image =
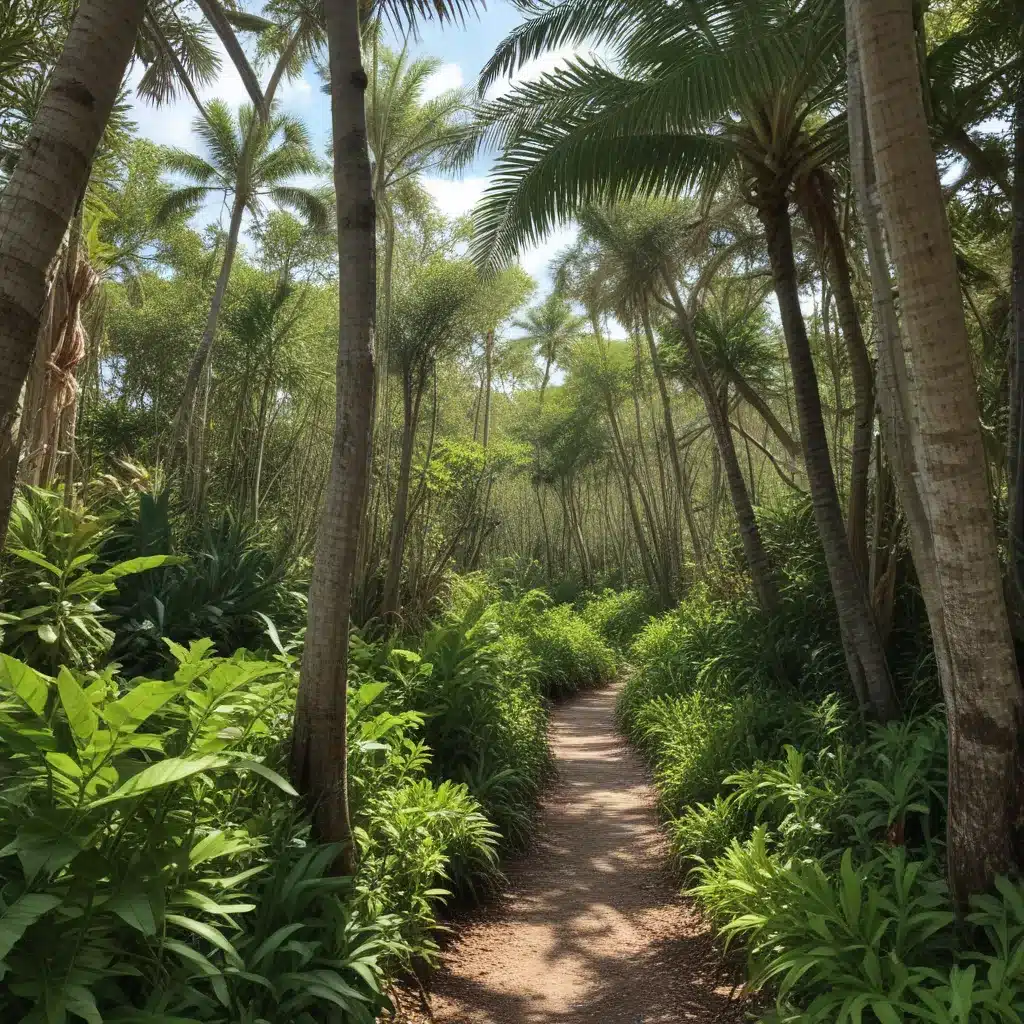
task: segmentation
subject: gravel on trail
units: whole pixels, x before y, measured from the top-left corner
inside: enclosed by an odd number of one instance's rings
[[[616,729],[614,709],[618,686],[583,693],[554,709],[550,731],[558,777],[544,800],[534,849],[508,868],[509,889],[475,917],[460,923],[431,982],[431,1016],[407,1016],[408,1024],[430,1020],[442,1024],[735,1024],[744,1020],[740,975],[724,961],[708,925],[680,892],[669,870],[669,853],[657,819],[654,793],[641,762]]]

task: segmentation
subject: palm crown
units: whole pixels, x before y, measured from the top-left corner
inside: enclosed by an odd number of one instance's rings
[[[327,226],[329,206],[318,192],[287,183],[298,175],[315,174],[323,169],[312,148],[306,128],[300,121],[273,110],[267,122],[260,121],[250,105],[242,105],[236,118],[222,101],[213,101],[207,106],[205,116],[198,116],[193,123],[194,130],[205,145],[207,158],[180,148],[167,149],[164,155],[165,167],[193,182],[171,192],[161,205],[159,217],[166,219],[177,215],[193,213],[207,196],[217,193],[228,195],[258,218],[264,214],[267,200],[297,211],[314,227]]]

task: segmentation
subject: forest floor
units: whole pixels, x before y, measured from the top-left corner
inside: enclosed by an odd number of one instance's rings
[[[509,888],[474,918],[459,923],[432,983],[431,1016],[407,1016],[408,1024],[431,1020],[439,1024],[728,1024],[744,1019],[739,972],[724,961],[707,924],[682,895],[670,872],[668,849],[658,825],[654,794],[642,764],[615,727],[616,686],[581,694],[554,710],[550,731],[558,776],[542,806],[536,844],[528,855],[508,867]]]

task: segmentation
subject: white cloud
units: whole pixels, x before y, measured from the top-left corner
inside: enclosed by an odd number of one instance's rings
[[[422,99],[426,101],[434,98],[452,89],[461,88],[465,83],[464,75],[461,66],[456,63],[446,63],[427,79],[422,90]]]
[[[520,252],[519,264],[545,289],[550,287],[551,279],[549,268],[551,261],[563,250],[575,241],[578,231],[577,227],[573,224],[553,229],[539,244]]]
[[[441,212],[448,217],[458,217],[469,213],[482,195],[488,184],[487,177],[468,177],[461,180],[454,180],[435,177],[424,177],[421,183],[434,200]]]

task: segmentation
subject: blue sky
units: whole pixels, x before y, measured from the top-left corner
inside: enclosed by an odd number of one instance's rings
[[[475,85],[480,69],[499,43],[522,17],[503,0],[491,0],[486,11],[467,19],[465,26],[427,23],[410,46],[414,53],[438,57],[444,64],[429,86],[438,92],[457,85]],[[321,153],[326,145],[330,117],[329,98],[321,92],[315,70],[309,65],[301,78],[283,84],[278,94],[282,107],[288,112],[303,119]],[[180,100],[174,104],[157,109],[135,100],[133,115],[141,135],[161,144],[194,148],[191,126],[196,114],[190,101]],[[486,186],[489,158],[483,157],[458,180],[434,176],[424,182],[442,211],[453,217],[469,211]],[[556,231],[539,246],[520,254],[523,267],[544,285],[548,261],[574,237],[571,227]],[[248,100],[243,85],[225,56],[218,80],[199,94],[204,101],[217,97],[234,107]],[[570,51],[549,55],[523,69],[522,77],[532,77],[558,64]],[[227,213],[217,203],[205,207],[199,219],[206,224]],[[141,75],[141,68],[134,69],[131,84]],[[392,33],[392,42],[401,44]]]

